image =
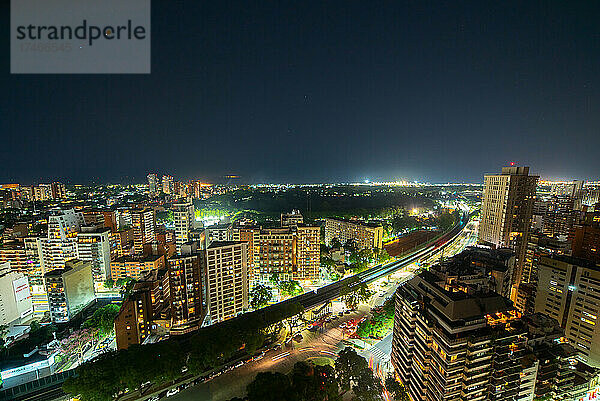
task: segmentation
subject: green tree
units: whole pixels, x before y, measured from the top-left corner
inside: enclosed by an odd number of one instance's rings
[[[284,374],[277,372],[260,372],[252,382],[247,386],[248,401],[289,401],[293,400],[293,396],[289,378]]]
[[[356,397],[356,401],[379,401],[383,400],[382,394],[383,390],[383,387],[380,380],[373,373],[369,367],[365,367],[361,369],[356,378],[354,387],[352,385],[352,390]]]
[[[354,240],[350,239],[349,238],[343,246],[345,251],[351,253],[356,252],[358,249]]]
[[[5,344],[5,340],[4,338],[8,332],[9,330],[9,326],[7,325],[0,325],[0,349],[3,349]]]
[[[350,390],[358,381],[361,374],[364,369],[368,369],[368,363],[364,358],[358,355],[354,349],[350,347],[347,347],[338,353],[338,357],[335,362],[335,369],[337,381],[343,390]]]
[[[340,241],[337,237],[333,237],[330,243],[331,248],[341,248],[342,246],[341,242]]]
[[[373,251],[367,247],[362,249],[355,249],[350,253],[350,259],[356,267],[357,271],[358,272],[362,271],[367,268],[370,261],[373,257]]]
[[[88,362],[79,366],[76,370],[77,375],[66,380],[62,387],[65,392],[74,396],[79,396],[81,401],[110,401],[118,394],[125,389],[126,384],[118,377],[123,373],[122,366],[118,366],[117,352],[108,352],[102,354],[95,359],[93,363]]]
[[[9,326],[7,325],[0,325],[0,339],[3,339],[9,331]]]
[[[304,307],[299,303],[295,302],[297,303],[291,304],[286,304],[282,309],[283,319],[288,323],[289,327],[290,334],[293,334],[293,330],[297,325],[297,323],[300,319],[304,311]]]
[[[281,281],[278,283],[278,287],[284,296],[294,296],[299,295],[303,293],[303,290],[299,282],[294,280],[288,280],[286,281]]]
[[[87,320],[84,323],[83,327],[97,329],[101,334],[106,335],[110,333],[114,328],[114,320],[118,314],[120,309],[119,305],[113,304],[108,304],[96,310],[92,316]]]
[[[444,231],[448,230],[455,224],[460,220],[460,214],[457,209],[453,212],[444,212],[442,213],[434,219],[434,224],[438,226],[438,228]]]
[[[104,286],[107,288],[112,289],[115,285],[115,281],[112,279],[110,278],[106,280],[105,279]]]
[[[391,258],[388,253],[385,249],[381,249],[381,250],[376,248],[375,250],[374,248],[374,256],[376,259],[378,263],[385,263],[391,259]]]
[[[278,286],[280,279],[280,274],[277,272],[272,272],[269,277],[269,281],[275,286]]]
[[[365,283],[360,283],[357,279],[352,281],[344,283],[340,291],[340,297],[346,304],[347,308],[351,309],[355,309],[359,304],[364,303],[368,301],[372,294],[368,287]]]
[[[385,386],[387,391],[391,394],[395,401],[409,401],[410,399],[408,395],[407,391],[403,384],[396,380],[393,374],[391,374],[386,377],[385,382]]]
[[[325,396],[318,400],[337,401],[342,401],[342,395],[339,394],[339,386],[336,378],[335,371],[334,367],[329,365],[320,366],[316,365],[318,366],[314,366],[314,372],[320,392]]]
[[[254,309],[258,309],[262,307],[267,305],[273,298],[273,296],[271,288],[265,285],[259,284],[253,287],[249,294],[250,296],[250,306]]]
[[[295,364],[290,374],[291,386],[296,400],[311,401],[341,401],[341,397],[339,394],[339,387],[335,376],[335,372],[332,366],[328,365],[322,366],[315,365],[309,361],[302,361]]]
[[[393,218],[391,223],[393,232],[397,234],[398,233],[406,229],[410,230],[418,227],[419,223],[414,216],[409,216],[402,214],[404,215],[397,215]]]
[[[321,255],[320,260],[321,267],[322,266],[327,268],[331,268],[335,267],[335,262],[330,255]]]

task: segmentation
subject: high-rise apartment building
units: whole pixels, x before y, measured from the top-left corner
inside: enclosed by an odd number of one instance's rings
[[[155,212],[150,208],[146,208],[142,209],[131,210],[132,223],[134,236],[134,252],[139,255],[143,254],[144,246],[146,244],[150,244],[156,240],[155,225]]]
[[[349,241],[354,241],[358,248],[365,248],[382,249],[383,231],[382,224],[357,221],[350,221],[339,219],[325,218],[325,243],[330,247],[332,239],[337,238],[342,245]]]
[[[258,251],[255,255],[255,279],[265,282],[269,281],[269,276],[274,273],[278,275],[280,280],[284,281],[292,279],[292,275],[297,268],[297,258],[295,253],[296,245],[296,237],[290,228],[283,228],[261,229],[257,239]]]
[[[573,256],[584,258],[593,261],[598,264],[600,264],[600,211],[599,211],[585,213],[583,220],[579,224],[575,225],[571,234],[572,246],[572,252]]]
[[[521,284],[526,283],[537,283],[537,265],[541,256],[558,255],[568,255],[571,251],[571,245],[566,239],[546,236],[538,232],[532,232],[529,237],[521,281]]]
[[[171,317],[174,325],[179,325],[202,320],[204,316],[204,310],[202,300],[202,279],[203,255],[196,254],[173,257],[167,260],[169,280],[171,307]]]
[[[293,279],[304,281],[314,281],[319,279],[320,269],[320,227],[300,224],[295,224],[296,244],[296,260],[297,266],[296,270],[292,275]]]
[[[77,236],[84,223],[83,213],[67,210],[54,211],[48,220],[48,230],[46,238],[38,238],[42,271],[46,272],[55,269],[64,267],[66,261],[77,257]]]
[[[205,239],[206,243],[205,246],[207,247],[214,241],[228,241],[232,239],[232,229],[230,224],[215,224],[205,228]]]
[[[583,190],[584,181],[576,180],[571,182],[555,183],[551,185],[551,195],[560,196],[565,196],[575,198],[580,197]]]
[[[190,240],[190,232],[195,226],[195,209],[192,201],[181,203],[173,204],[173,213],[175,229],[175,239],[176,251],[179,255],[181,252],[181,247]]]
[[[562,255],[555,255],[550,257],[541,257],[538,266],[538,273],[537,292],[535,300],[535,311],[540,312],[557,320],[565,332],[565,336],[579,354],[581,359],[591,366],[600,367],[600,324],[598,320],[600,312],[600,268],[593,261]]]
[[[242,224],[238,221],[232,225],[231,236],[231,240],[236,241],[242,241],[247,243],[247,261],[250,287],[252,287],[258,273],[255,269],[255,263],[258,263],[257,257],[260,251],[259,243],[260,233],[260,227],[252,223]]]
[[[552,237],[567,237],[572,230],[574,225],[577,221],[576,198],[569,195],[553,195],[547,201],[547,209],[545,215],[542,216],[542,232],[546,235]]]
[[[110,278],[111,270],[110,264],[111,260],[110,235],[110,228],[94,229],[90,229],[83,227],[81,232],[77,235],[77,258],[82,261],[86,261],[91,263],[95,283],[101,283]]]
[[[167,175],[163,175],[162,178],[162,192],[166,194],[172,194],[174,191],[174,180],[172,176]]]
[[[131,256],[122,256],[110,262],[111,270],[111,278],[114,280],[129,278],[137,280],[145,276],[151,271],[163,268],[165,267],[165,255],[149,255],[151,254],[142,256],[141,255]]]
[[[449,283],[460,281],[467,285],[482,288],[486,288],[506,298],[510,297],[515,259],[514,253],[509,249],[493,249],[477,247],[468,247],[464,251],[441,263],[431,268],[440,278]]]
[[[262,282],[268,282],[273,272],[278,275],[279,280],[290,280],[313,281],[318,280],[320,271],[320,227],[300,223],[298,219],[288,225],[277,228],[262,228],[253,224],[240,224],[236,222],[231,228],[231,233],[229,237],[236,241],[242,241],[248,243],[248,267],[251,284]]]
[[[47,201],[51,199],[52,199],[52,189],[50,184],[40,184],[38,185],[33,187],[33,199],[36,201]]]
[[[484,180],[483,199],[479,229],[479,239],[482,243],[496,247],[507,247],[513,249],[516,255],[516,267],[513,281],[516,287],[521,281],[532,217],[532,212],[536,191],[538,176],[529,175],[529,167],[503,167],[501,174],[485,175]],[[511,298],[516,297],[516,288],[514,288]]]
[[[160,193],[159,186],[158,178],[156,174],[152,173],[151,173],[147,175],[148,186],[149,188],[149,192],[151,196],[156,196]]]
[[[600,202],[600,188],[596,187],[584,187],[581,194],[582,202],[582,206],[587,206],[589,211],[600,211],[594,207]]]
[[[171,328],[169,276],[166,269],[159,269],[151,272],[135,283],[130,296],[123,301],[119,313],[115,319],[115,333],[117,349],[125,349],[134,344],[142,344],[152,333],[161,336],[167,334]]]
[[[49,305],[50,315],[52,322],[57,323],[63,323],[67,322],[93,302],[95,298],[94,284],[91,263],[74,259],[66,262],[63,268],[55,269],[48,272],[44,276]]]
[[[281,216],[281,220],[280,222],[282,227],[287,226],[302,224],[303,222],[303,217],[301,213],[297,210],[293,210],[292,212],[288,213],[282,213]]]
[[[226,241],[214,241],[206,250],[206,287],[208,311],[211,323],[223,321],[233,317],[245,311],[249,304],[249,280],[247,258],[247,246],[246,242]]]
[[[199,181],[191,181],[190,183],[192,187],[190,191],[189,191],[191,196],[192,194],[194,198],[205,199],[211,196],[213,189],[213,185],[208,183],[204,183]]]
[[[66,190],[65,185],[59,182],[53,182],[50,186],[52,199],[64,199],[66,196]]]
[[[482,291],[469,285],[463,286],[460,281],[445,281],[426,270],[399,288],[396,293],[395,316],[392,349],[392,365],[413,400],[432,401],[457,400],[532,400],[537,365],[528,359],[526,331],[518,323],[518,314],[507,299],[490,291]]]
[[[43,279],[44,272],[41,265],[39,244],[37,238],[33,237],[28,237],[20,241],[13,241],[5,243],[0,247],[0,265],[9,262],[11,270],[26,275],[28,279],[34,311],[35,317],[43,317],[44,313],[48,310],[48,302]]]

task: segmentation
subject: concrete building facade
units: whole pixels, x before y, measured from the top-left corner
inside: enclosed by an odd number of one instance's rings
[[[485,175],[484,180],[483,198],[479,231],[479,239],[481,243],[495,247],[510,248],[514,250],[516,257],[516,266],[513,281],[515,285],[511,298],[516,297],[516,288],[521,281],[532,217],[532,211],[535,198],[538,176],[529,175],[529,167],[503,167],[501,174],[495,174]]]

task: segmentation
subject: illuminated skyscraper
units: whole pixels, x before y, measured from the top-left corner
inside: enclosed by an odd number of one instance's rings
[[[600,268],[592,261],[563,255],[541,256],[538,266],[537,294],[535,300],[535,312],[539,312],[557,320],[565,332],[565,336],[569,342],[578,352],[582,360],[595,367],[600,367],[600,329],[598,303],[600,291]]]
[[[47,238],[38,238],[40,253],[40,258],[42,267],[42,271],[46,272],[58,268],[63,268],[66,261],[77,257],[77,235],[84,223],[84,215],[71,209],[65,210],[54,211],[48,220],[48,229]]]
[[[514,280],[515,287],[520,283],[521,279],[529,235],[538,176],[529,175],[529,167],[511,167],[502,167],[501,174],[485,175],[484,180],[483,199],[479,232],[479,239],[481,243],[497,248],[504,247],[512,248],[516,255],[516,264]],[[514,288],[512,298],[516,295],[516,288]]]
[[[155,230],[155,215],[153,210],[149,208],[143,209],[131,210],[133,230],[134,228],[134,252],[139,255],[143,254],[144,245],[151,243],[156,239]]]
[[[96,283],[104,282],[110,275],[110,260],[111,252],[109,239],[110,233],[110,228],[95,229],[89,230],[84,227],[82,232],[77,235],[77,259],[90,262],[92,266],[92,272]]]
[[[214,241],[206,250],[206,256],[207,276],[206,285],[210,318],[211,324],[234,317],[248,308],[249,281],[247,259],[247,246],[246,242],[226,241]]]
[[[194,228],[195,216],[195,211],[193,203],[188,201],[189,202],[174,204],[173,207],[173,213],[175,228],[175,238],[176,250],[179,255],[181,252],[181,247],[190,240],[190,231]]]
[[[147,175],[148,184],[149,188],[149,192],[151,196],[155,196],[159,194],[158,178],[156,174],[152,173],[151,173]]]
[[[166,194],[170,194],[173,193],[174,189],[174,181],[172,176],[164,175],[162,177],[162,192]]]

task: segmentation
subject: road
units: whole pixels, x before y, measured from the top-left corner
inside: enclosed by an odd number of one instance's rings
[[[260,371],[274,371],[288,373],[296,362],[308,360],[316,360],[320,362],[331,361],[339,351],[346,346],[341,342],[345,336],[339,325],[352,319],[358,319],[368,314],[371,309],[364,304],[357,312],[343,315],[327,325],[322,333],[303,330],[302,334],[303,338],[301,342],[293,342],[293,346],[283,348],[279,350],[266,352],[262,359],[249,362],[242,366],[218,376],[207,382],[185,389],[167,399],[171,401],[208,401],[227,400],[236,396],[241,397],[245,395],[246,387]]]
[[[390,357],[391,349],[392,334],[391,333],[375,344],[359,353],[370,362],[370,366],[376,371],[383,373],[391,371]],[[372,303],[376,296],[377,302],[370,304],[374,306],[381,303],[386,299],[392,296],[399,285],[413,277],[413,273],[419,266],[412,264],[405,269],[390,276],[391,280],[394,284],[390,286],[385,284],[387,280],[383,279],[378,280],[372,287],[379,288],[379,293],[371,299]],[[445,259],[461,252],[467,247],[473,245],[477,242],[477,222],[469,222],[465,228],[459,236],[446,246],[443,252]],[[442,252],[436,252],[430,258],[425,259],[421,265],[427,264],[431,265],[438,261],[442,256]]]
[[[325,325],[323,332],[302,331],[303,338],[300,343],[293,342],[293,346],[266,352],[262,359],[250,362],[220,375],[208,381],[182,390],[178,393],[167,398],[171,401],[223,401],[235,397],[243,397],[247,386],[260,371],[273,371],[288,373],[296,362],[305,360],[332,361],[337,353],[347,346],[343,341],[347,335],[339,326],[351,319],[357,320],[368,315],[373,307],[380,305],[393,295],[397,287],[414,276],[414,271],[421,267],[417,263],[405,263],[404,270],[392,269],[386,266],[380,271],[388,271],[387,276],[374,278],[373,274],[364,275],[363,278],[371,283],[370,287],[376,290],[367,305],[361,305],[356,312],[339,316],[339,311],[344,308],[341,303],[334,302],[334,315],[339,317]],[[434,253],[423,263],[433,263],[441,257],[442,249],[446,258],[460,252],[475,241],[475,223],[469,222],[465,228],[442,248],[428,251]],[[384,363],[389,361],[392,337],[391,333],[380,341],[360,352],[376,370],[379,365],[389,369]],[[422,255],[413,259],[418,260]]]

